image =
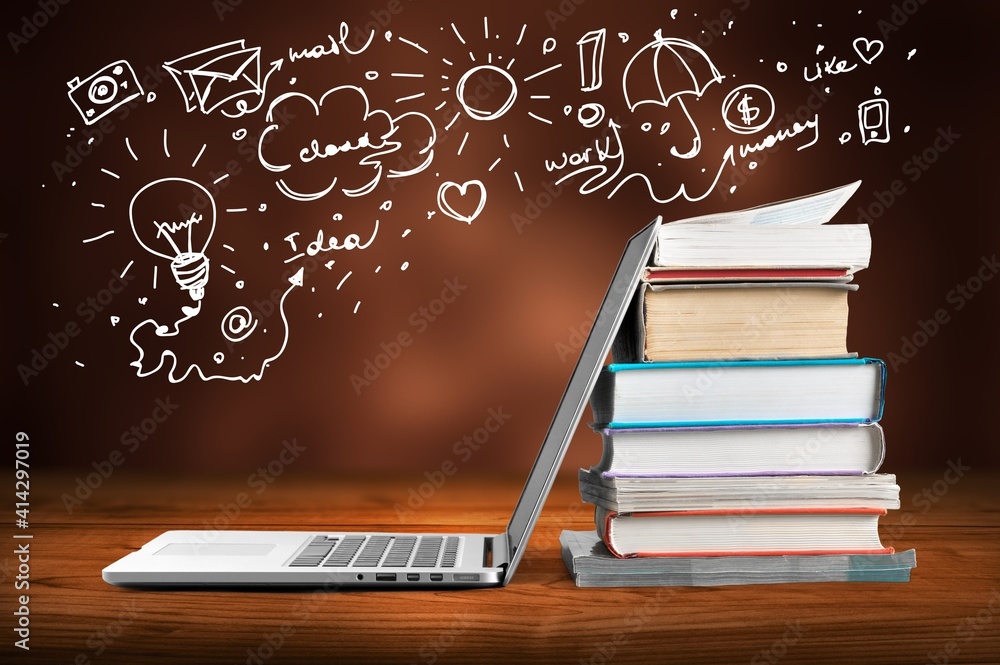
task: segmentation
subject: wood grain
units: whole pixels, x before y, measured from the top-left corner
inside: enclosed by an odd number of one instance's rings
[[[714,663],[934,663],[998,663],[1000,652],[1000,473],[970,472],[938,497],[933,490],[940,474],[909,474],[903,478],[903,508],[883,519],[882,540],[900,549],[916,548],[918,565],[909,584],[804,584],[713,588],[579,589],[573,585],[559,556],[558,537],[563,528],[591,528],[591,510],[580,503],[573,474],[562,475],[554,488],[520,569],[508,588],[436,592],[138,591],[111,587],[100,578],[101,568],[168,528],[356,529],[502,531],[524,479],[452,477],[416,510],[399,513],[392,507],[405,504],[415,479],[281,477],[259,494],[242,479],[129,475],[121,469],[68,514],[61,496],[72,493],[78,475],[50,473],[32,478],[31,652],[14,649],[11,635],[15,560],[8,551],[0,556],[4,582],[3,662],[48,663],[403,663],[528,662],[551,663],[695,662]],[[236,516],[224,508],[244,491],[253,501]],[[937,502],[915,499],[927,487]]]

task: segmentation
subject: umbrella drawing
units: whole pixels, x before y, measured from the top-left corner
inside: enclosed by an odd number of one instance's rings
[[[694,130],[695,136],[690,149],[682,154],[674,145],[669,152],[676,157],[690,159],[699,153],[701,145],[700,132],[683,103],[683,96],[692,94],[699,98],[711,84],[724,79],[704,50],[691,42],[678,38],[663,37],[661,31],[657,30],[652,41],[637,52],[626,66],[623,77],[625,99],[631,112],[643,104],[653,104],[666,107],[675,99]]]

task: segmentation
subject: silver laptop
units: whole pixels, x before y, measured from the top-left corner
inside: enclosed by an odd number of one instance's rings
[[[102,579],[114,585],[146,587],[238,586],[309,586],[333,590],[344,587],[391,588],[480,587],[507,585],[512,579],[572,437],[651,252],[660,222],[659,217],[629,241],[505,532],[497,534],[447,533],[443,534],[273,531],[168,531],[104,569]]]

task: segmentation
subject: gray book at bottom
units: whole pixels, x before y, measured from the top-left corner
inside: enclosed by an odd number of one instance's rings
[[[646,557],[619,559],[610,553],[594,531],[564,531],[560,535],[563,559],[577,587],[677,586],[711,586],[813,582],[909,582],[911,569],[916,567],[915,550],[884,554],[794,555],[788,556]]]

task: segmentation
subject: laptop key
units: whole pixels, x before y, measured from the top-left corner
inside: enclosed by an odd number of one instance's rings
[[[315,567],[320,565],[325,557],[332,551],[337,542],[338,538],[328,538],[325,536],[316,536],[310,543],[292,562],[288,565],[292,567]]]
[[[340,544],[323,564],[324,567],[347,567],[360,549],[365,540],[365,536],[349,536],[344,538]]]
[[[406,566],[410,559],[417,541],[417,537],[413,536],[394,537],[392,545],[380,567],[402,567]]]
[[[439,554],[444,541],[443,537],[439,536],[423,536],[420,540],[418,547],[411,566],[414,567],[433,567],[437,565]]]
[[[363,567],[372,567],[377,566],[388,546],[391,540],[391,536],[371,536],[364,548],[353,562],[352,566]]]

